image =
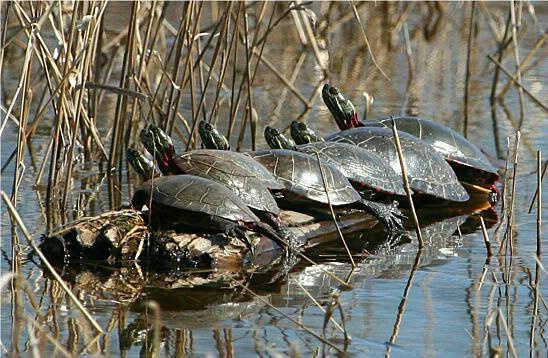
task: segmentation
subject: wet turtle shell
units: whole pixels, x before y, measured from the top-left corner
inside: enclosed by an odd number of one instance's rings
[[[241,200],[251,208],[279,215],[280,210],[274,198],[262,180],[254,174],[256,173],[250,170],[246,163],[252,159],[242,154],[235,156],[233,152],[203,149],[204,150],[194,150],[173,158],[173,162],[176,167],[180,169],[181,173],[199,176],[216,181],[223,184],[236,193]],[[273,176],[269,173],[271,178],[275,181],[276,188],[280,188],[281,184],[277,182]],[[245,161],[240,161],[241,157],[245,157]]]
[[[454,172],[442,156],[432,150],[431,146],[406,133],[400,133],[400,140],[406,163],[411,188],[416,193],[420,193],[451,201],[463,202],[469,200],[469,195],[459,182]],[[401,169],[393,136],[392,130],[387,128],[371,127],[360,127],[346,130],[327,136],[326,140],[356,145],[379,155],[387,160],[396,173],[401,174]]]
[[[215,231],[224,231],[223,221],[211,219],[216,217],[237,223],[258,223],[259,219],[231,190],[220,184],[211,180],[191,175],[174,175],[161,177],[146,182],[134,193],[132,204],[139,209],[146,204],[152,203],[151,212],[155,223],[164,228],[173,228],[178,225],[182,225]]]
[[[282,149],[270,149],[249,153],[249,155],[271,171],[278,180],[285,185],[286,191],[297,196],[319,203],[328,204],[329,202],[326,192],[326,188],[329,192],[329,198],[333,206],[347,205],[359,201],[361,198],[360,194],[351,186],[347,178],[339,171],[320,159],[325,179],[325,188],[323,181],[319,165],[317,159],[303,153]]]
[[[393,195],[405,195],[401,175],[396,174],[387,161],[375,154],[366,150],[350,144],[334,142],[317,142],[305,144],[297,146],[294,142],[285,136],[275,128],[267,126],[264,131],[265,138],[270,147],[274,149],[287,149],[294,150],[311,155],[315,159],[317,154],[321,159],[332,165],[343,173],[350,181],[355,188],[365,197],[372,198],[377,193]],[[294,122],[301,125],[290,133],[295,137],[300,137],[301,134],[305,134],[306,139],[312,139],[318,137],[313,131],[308,129],[304,123]]]
[[[392,195],[405,195],[401,176],[396,173],[387,161],[377,155],[350,144],[334,142],[317,142],[298,146],[298,151],[313,155],[317,154],[328,163],[333,165],[345,175],[359,191],[364,191],[369,188],[378,193],[384,193]]]
[[[483,186],[487,186],[498,180],[499,176],[496,169],[490,162],[486,156],[473,144],[460,134],[449,128],[435,121],[414,117],[400,116],[402,117],[392,117],[396,123],[398,130],[411,134],[423,141],[429,144],[446,159],[453,168],[460,179],[469,183]],[[375,120],[370,120],[359,123],[364,126],[383,127],[392,128],[392,123],[391,118],[388,117]]]
[[[286,205],[299,208],[307,211],[324,212],[330,202],[333,207],[343,211],[355,209],[365,210],[371,213],[376,217],[390,230],[398,230],[404,228],[401,220],[405,217],[397,208],[398,203],[386,204],[378,203],[364,199],[352,186],[347,178],[337,169],[323,160],[316,158],[307,154],[284,149],[273,149],[249,153],[249,155],[269,169],[286,187],[283,198]]]

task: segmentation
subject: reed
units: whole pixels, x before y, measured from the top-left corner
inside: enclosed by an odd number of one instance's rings
[[[409,183],[407,172],[407,167],[404,155],[402,150],[397,127],[396,122],[392,118],[392,129],[395,141],[398,157],[402,172],[402,178],[404,187],[412,216],[419,245],[419,250],[424,247],[424,243],[421,231],[420,226],[416,212]]]
[[[353,268],[357,267],[356,266],[355,262],[344,237],[340,228],[338,224],[334,210],[331,201],[328,188],[327,188],[324,171],[319,154],[316,151],[316,156],[318,167],[320,168],[320,172],[324,189],[326,194],[331,215],[332,218],[337,230],[338,234],[350,260],[352,267]]]
[[[471,72],[470,65],[473,43],[474,34],[475,16],[475,7],[476,1],[471,1],[470,19],[468,33],[467,49],[466,70],[465,78],[464,101],[464,112],[463,135],[465,138],[468,137],[469,116],[469,92]]]

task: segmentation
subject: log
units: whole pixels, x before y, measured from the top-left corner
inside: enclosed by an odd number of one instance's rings
[[[58,263],[79,263],[92,260],[106,262],[120,267],[129,262],[146,263],[157,270],[167,270],[195,268],[237,271],[242,269],[244,262],[250,261],[256,266],[267,266],[279,258],[281,250],[271,239],[254,234],[250,235],[255,247],[255,257],[249,257],[247,247],[241,240],[220,234],[176,233],[172,231],[158,232],[151,232],[146,225],[140,212],[130,209],[109,212],[93,217],[83,218],[68,225],[43,238],[41,248],[49,259]],[[283,210],[281,216],[306,250],[319,244],[340,239],[334,222],[331,218],[319,220],[309,215],[295,211]],[[489,193],[484,190],[470,190],[471,198],[467,203],[443,206],[443,210],[438,206],[422,207],[417,211],[422,226],[454,216],[471,214],[492,207],[488,201]],[[338,223],[343,235],[349,234],[371,228],[379,222],[375,218],[365,212],[355,212],[348,215],[339,216]]]
[[[176,233],[172,231],[151,232],[138,211],[128,209],[119,211],[112,211],[93,217],[86,217],[72,223],[43,238],[41,248],[49,259],[58,263],[76,263],[92,260],[109,262],[112,266],[134,261],[145,261],[160,269],[193,268],[232,270],[241,270],[248,249],[241,240],[220,234]],[[289,225],[291,230],[303,245],[304,250],[339,237],[333,220],[315,220],[313,216],[293,211],[282,211],[282,219]],[[358,212],[340,217],[339,226],[344,234],[373,227],[378,222],[372,216],[363,212]],[[278,245],[268,238],[254,234],[250,235],[255,247],[255,255],[259,256],[274,251],[273,261],[281,251]]]

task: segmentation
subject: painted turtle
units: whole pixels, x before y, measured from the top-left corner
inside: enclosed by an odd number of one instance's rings
[[[392,118],[396,122],[398,130],[411,134],[430,145],[447,160],[461,181],[490,189],[495,192],[499,192],[494,184],[499,178],[496,168],[492,165],[484,154],[473,144],[460,134],[449,128],[435,121],[420,118],[403,116],[381,118],[376,120],[360,121],[352,103],[347,99],[334,87],[327,84],[322,89],[323,99],[341,130],[364,126],[383,127],[392,128]]]
[[[417,194],[426,194],[433,197],[451,201],[462,202],[469,200],[469,196],[452,169],[444,159],[428,145],[403,131],[400,135],[400,142],[406,162],[410,187]],[[374,127],[361,127],[347,130],[327,136],[325,140],[352,144],[376,153],[388,160],[395,172],[401,175],[401,168],[395,143],[393,141],[393,133],[391,129]]]
[[[274,128],[267,126],[264,131],[265,138],[267,142],[272,149],[286,149],[293,150],[312,155],[318,154],[320,158],[331,164],[341,171],[350,181],[354,188],[360,192],[365,199],[373,199],[379,196],[376,194],[401,195],[405,195],[401,177],[391,168],[389,163],[376,154],[350,144],[334,142],[317,142],[296,146],[294,142]],[[320,136],[308,136],[311,134],[316,135],[306,127],[303,133],[309,138],[314,138]]]
[[[411,189],[417,194],[425,194],[446,200],[462,202],[469,200],[469,195],[462,186],[451,168],[440,155],[432,151],[430,147],[411,135],[402,132],[399,137],[406,160]],[[382,158],[386,158],[392,168],[397,174],[401,176],[401,168],[395,145],[392,140],[392,131],[386,128],[366,127],[361,127],[338,132],[325,138],[329,141],[339,142],[358,146],[368,151],[379,154]],[[293,139],[298,143],[304,138],[296,135]]]
[[[147,181],[155,177],[159,177],[161,175],[157,171],[153,161],[145,157],[142,153],[135,149],[130,147],[126,152],[126,160],[134,169],[140,176],[143,181]]]
[[[164,174],[183,174],[199,176],[219,183],[225,186],[237,195],[242,202],[255,212],[258,216],[277,230],[281,236],[293,246],[298,246],[297,240],[294,236],[280,220],[280,209],[265,183],[268,183],[271,188],[279,190],[284,187],[262,166],[262,170],[269,175],[269,181],[265,182],[257,176],[255,170],[248,170],[252,163],[255,168],[260,166],[250,158],[240,153],[204,149],[187,152],[179,156],[176,154],[170,137],[159,128],[153,126],[141,132],[141,139],[149,152],[154,153]],[[240,163],[251,163],[246,166]]]
[[[215,126],[203,120],[199,122],[198,129],[199,134],[202,141],[202,145],[204,148],[226,150],[230,150],[230,145],[226,137],[219,132]]]
[[[352,186],[348,180],[339,170],[320,159],[320,165],[317,159],[303,153],[282,149],[272,149],[248,153],[253,158],[270,170],[280,182],[284,184],[286,189],[283,193],[282,203],[289,207],[295,207],[309,211],[325,212],[330,200],[333,207],[339,211],[347,211],[353,209],[365,210],[373,214],[391,231],[402,228],[401,219],[405,216],[397,209],[397,202],[388,205],[365,200]],[[322,170],[325,178],[325,187],[322,176]]]
[[[255,231],[268,237],[278,242],[282,242],[272,228],[265,224],[229,189],[217,182],[196,176],[188,175],[173,175],[161,177],[145,182],[134,194],[132,204],[137,210],[147,204],[151,203],[150,212],[153,226],[178,230],[181,226],[194,228],[208,232],[222,232],[230,236],[241,238],[251,250],[252,246],[245,230]]]
[[[234,174],[246,177],[257,177],[268,189],[275,190],[282,190],[284,187],[268,170],[258,163],[242,153],[226,151],[221,154],[212,150],[196,150],[183,154],[189,156],[189,153],[194,153],[203,157],[209,157],[207,164],[212,160],[217,162],[217,168],[224,168],[220,166],[227,164],[232,167],[236,167]],[[171,138],[162,130],[158,126],[150,125],[147,129],[143,129],[140,134],[141,141],[150,153],[156,153],[154,155],[158,162],[160,169],[164,175],[173,174],[181,174],[183,169],[179,167],[180,161],[177,155]],[[204,141],[204,145],[209,148],[208,143]],[[224,169],[229,173],[233,172],[229,169]],[[224,140],[224,136],[217,132],[221,136]],[[218,143],[213,143],[213,145],[218,145]]]
[[[295,140],[296,137],[300,138],[299,140],[299,144],[313,143],[320,142],[324,142],[324,138],[317,134],[311,129],[309,129],[305,123],[298,121],[292,121],[290,127],[290,131],[291,137]]]

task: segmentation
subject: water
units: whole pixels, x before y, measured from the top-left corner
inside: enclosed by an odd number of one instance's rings
[[[339,298],[351,340],[345,351],[351,356],[467,356],[488,356],[488,341],[509,350],[502,320],[506,319],[518,355],[529,355],[533,302],[529,271],[534,278],[536,241],[536,213],[526,213],[536,188],[536,149],[548,154],[548,114],[524,95],[524,118],[515,200],[515,256],[495,257],[486,265],[484,242],[477,222],[464,215],[428,227],[427,246],[415,271],[416,241],[391,248],[382,246],[382,232],[370,230],[349,239],[353,252],[370,251],[373,255],[361,255],[351,278],[352,290],[342,291]],[[305,357],[324,351],[335,356],[335,350],[322,347],[321,342],[267,305],[264,300],[319,334],[322,330],[325,314],[313,303],[308,294],[323,303],[329,302],[337,284],[317,268],[299,264],[284,283],[270,284],[271,273],[258,272],[250,275],[222,272],[172,276],[171,287],[195,283],[193,288],[164,289],[165,279],[130,268],[119,271],[102,268],[67,269],[63,274],[108,335],[92,342],[94,331],[41,268],[23,258],[20,269],[47,320],[46,331],[73,353],[135,356],[144,349],[145,327],[154,325],[154,313],[146,314],[142,304],[151,298],[161,304],[162,350],[166,355],[263,356],[299,351]],[[462,132],[469,4],[445,3],[445,12],[430,40],[424,39],[424,25],[434,26],[423,3],[412,5],[407,20],[415,68],[410,86],[403,34],[400,30],[391,50],[387,50],[383,5],[370,3],[360,10],[376,59],[391,81],[387,81],[373,66],[354,19],[339,25],[335,19],[352,11],[346,7],[331,12],[329,26],[320,20],[321,38],[328,46],[319,50],[320,58],[328,69],[328,80],[354,101],[361,114],[363,109],[362,91],[368,91],[375,99],[370,117],[403,113],[432,118]],[[487,10],[476,13],[479,28],[471,58],[469,139],[487,153],[499,167],[504,165],[506,137],[515,135],[519,119],[519,100],[516,88],[511,88],[503,99],[509,115],[501,104],[497,105],[498,129],[494,131],[489,101],[493,67],[485,56],[497,48],[483,14],[495,14],[505,20],[508,4],[485,4]],[[266,50],[270,61],[289,78],[301,54],[306,55],[294,85],[309,99],[323,78],[312,51],[301,48],[292,20],[287,17],[270,35]],[[261,66],[254,85],[253,98],[259,118],[258,134],[266,124],[284,128],[305,110],[303,104],[289,92],[283,105],[277,105],[285,87],[270,71]],[[17,207],[36,240],[46,229],[40,205],[46,189],[34,190],[34,179],[45,152],[52,118],[40,127],[33,141],[36,164],[28,156]],[[24,315],[34,320],[34,311],[24,294],[2,289],[2,349],[27,355],[29,337],[25,322],[14,325],[15,313],[22,307]],[[524,5],[523,20],[527,27],[520,36],[520,57],[524,58],[548,23],[548,5],[534,3],[538,26]],[[541,102],[548,98],[548,65],[545,45],[532,59],[539,62],[524,75],[523,83]],[[343,250],[336,243],[319,247],[311,253],[325,268],[344,278],[352,270]],[[2,105],[6,107],[17,86],[20,70],[17,52],[8,52],[2,75],[4,95]],[[310,110],[300,117],[325,135],[337,129],[324,105],[318,97]],[[12,269],[10,222],[2,206],[2,273]],[[129,4],[112,4],[107,13],[107,29],[122,29],[129,16]],[[545,305],[541,303],[536,328],[537,355],[545,356],[548,344],[543,328],[548,318]],[[17,129],[10,121],[2,135],[2,166],[17,144]],[[93,206],[82,209],[89,215],[109,210],[106,186],[100,181]],[[2,175],[2,189],[10,194],[15,165],[10,164]],[[339,348],[344,346],[342,335],[331,323],[325,333]],[[180,5],[173,5],[167,20],[177,24]],[[313,4],[311,8],[318,16],[327,12],[328,4]],[[486,220],[496,248],[496,220]],[[190,96],[184,94],[181,112],[188,117]],[[547,297],[546,276],[541,274],[541,296]],[[98,177],[98,172],[77,170],[78,176]],[[259,298],[234,283],[241,279]],[[505,55],[504,66],[513,70],[511,54]],[[468,219],[461,239],[454,231]],[[107,109],[115,103],[115,96],[106,95]],[[106,117],[99,128],[106,133],[110,127]],[[546,188],[543,192],[544,214],[548,210]],[[406,299],[402,301],[407,283],[411,282]],[[262,138],[258,138],[257,147],[267,146]],[[76,184],[72,201],[80,194]],[[341,322],[337,310],[332,317]],[[53,345],[47,344],[45,349],[53,352]],[[504,316],[495,316],[499,307]],[[500,203],[496,209],[501,220]],[[546,253],[540,259],[546,265]]]

